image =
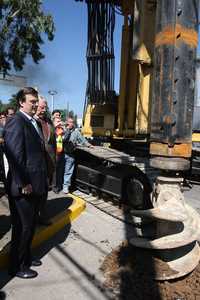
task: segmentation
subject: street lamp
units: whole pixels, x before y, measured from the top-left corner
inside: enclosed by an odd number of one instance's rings
[[[54,109],[54,97],[57,93],[57,91],[55,90],[49,90],[48,92],[51,96],[52,104],[52,108],[51,106],[52,109],[52,113]]]

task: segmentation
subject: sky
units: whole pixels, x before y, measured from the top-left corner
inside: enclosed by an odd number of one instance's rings
[[[52,97],[47,92],[54,89],[57,93],[54,97],[54,108],[63,109],[68,108],[73,110],[81,118],[84,105],[87,76],[86,55],[87,33],[87,5],[83,2],[77,2],[74,0],[43,0],[45,12],[52,14],[56,29],[54,40],[50,42],[45,38],[41,49],[45,57],[38,65],[34,64],[29,58],[23,72],[18,73],[14,72],[11,74],[23,75],[27,77],[27,86],[37,87],[39,92],[48,100],[50,110]],[[122,16],[117,16],[114,36],[115,54],[115,91],[119,92],[120,57],[121,47],[121,32],[123,20]],[[0,99],[6,103],[12,94],[16,93],[19,88],[0,84]],[[200,45],[197,52],[200,53]]]
[[[54,108],[59,108],[63,109],[69,107],[70,111],[72,108],[76,114],[81,117],[83,111],[87,78],[86,54],[87,38],[87,5],[83,2],[77,2],[74,0],[44,0],[44,11],[52,14],[55,24],[56,30],[54,39],[51,43],[45,38],[45,42],[41,49],[45,57],[38,65],[34,64],[29,58],[23,72],[12,72],[14,74],[27,76],[27,85],[37,87],[39,91],[48,101],[51,110],[51,102],[52,98],[47,92],[54,89],[57,93],[54,97]],[[123,20],[121,16],[116,19],[115,40],[115,52],[116,60],[115,65],[116,69],[115,90],[119,91],[119,83],[120,53],[121,25]],[[6,103],[12,94],[16,92],[19,88],[0,85],[0,98]]]

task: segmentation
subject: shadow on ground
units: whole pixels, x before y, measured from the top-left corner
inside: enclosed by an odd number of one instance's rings
[[[10,230],[11,226],[11,221],[10,216],[5,215],[1,215],[0,218],[0,239],[2,239],[6,233]]]
[[[47,203],[47,216],[49,219],[54,217],[58,214],[69,208],[73,201],[74,200],[70,197],[61,197],[57,198],[53,198],[48,200]],[[8,208],[7,207],[8,213],[8,214],[4,214],[0,215],[0,244],[2,244],[4,246],[7,242],[8,237],[5,236],[9,231],[11,228],[11,219],[9,215],[8,216],[9,212]],[[2,240],[5,239],[5,241]],[[5,211],[5,206],[4,209]]]
[[[52,238],[45,242],[35,250],[34,249],[33,255],[34,257],[41,258],[46,254],[53,248],[64,242],[68,236],[70,231],[71,225],[72,224],[68,224],[60,231],[52,237]],[[47,214],[48,218],[52,218],[58,214],[69,208],[73,201],[74,200],[70,197],[61,197],[57,198],[54,198],[50,199],[47,203]],[[1,216],[0,219],[0,226],[2,221],[2,227],[4,227],[4,231],[1,227],[0,235],[1,233],[1,238],[3,233],[5,234],[10,228],[10,218],[5,216]],[[0,273],[0,289],[2,289],[12,278],[8,275],[7,270],[2,270]],[[0,300],[2,299],[6,299],[6,295],[4,291],[0,291]]]
[[[69,234],[71,226],[71,224],[68,224],[60,231],[52,237],[52,238],[45,242],[39,247],[35,250],[33,252],[33,256],[34,258],[38,258],[40,259],[49,252],[52,248],[57,247],[64,242],[67,238]],[[0,288],[1,290],[12,278],[8,275],[7,270],[5,270],[0,272]],[[6,295],[4,291],[2,290],[0,292],[0,300],[2,299],[6,299]]]
[[[47,203],[47,216],[48,218],[52,218],[56,216],[58,214],[69,208],[73,201],[73,198],[64,196],[66,197],[53,198],[48,200]]]
[[[0,292],[0,300],[2,300],[6,299],[6,295],[5,292],[1,291]]]

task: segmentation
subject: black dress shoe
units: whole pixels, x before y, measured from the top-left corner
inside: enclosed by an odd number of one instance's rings
[[[42,265],[42,264],[41,260],[37,259],[33,260],[32,261],[31,266],[37,267]]]
[[[61,190],[61,188],[55,187],[51,189],[53,190],[53,192],[57,194],[59,194],[59,193]]]
[[[15,275],[15,276],[23,279],[29,279],[37,277],[38,273],[35,271],[29,268],[25,269],[22,269],[24,270],[18,271]]]
[[[14,277],[17,272],[18,271],[14,271],[11,269],[8,270],[8,275],[12,277]]]

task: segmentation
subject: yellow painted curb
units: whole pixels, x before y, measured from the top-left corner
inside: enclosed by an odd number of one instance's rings
[[[73,201],[69,208],[60,213],[51,219],[52,224],[50,226],[46,227],[41,227],[37,228],[32,244],[32,248],[35,248],[50,238],[54,235],[65,226],[65,225],[70,223],[79,216],[86,206],[85,201],[79,197],[75,196],[76,195],[69,194],[68,196],[74,199],[73,200]],[[0,269],[6,268],[8,266],[9,258],[9,242],[0,252]]]
[[[200,133],[193,133],[192,136],[192,142],[200,142]]]

